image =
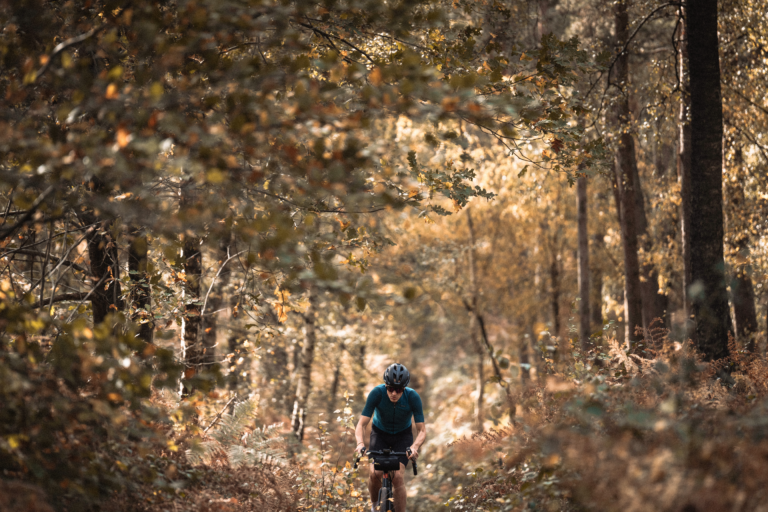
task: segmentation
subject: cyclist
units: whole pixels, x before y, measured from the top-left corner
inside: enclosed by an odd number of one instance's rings
[[[376,387],[370,392],[355,431],[357,444],[356,451],[361,454],[365,451],[364,435],[365,429],[373,417],[373,423],[370,438],[370,450],[379,450],[388,449],[399,452],[406,452],[409,447],[411,451],[410,457],[400,456],[400,469],[395,472],[392,480],[395,512],[406,512],[406,491],[404,485],[404,471],[408,464],[409,459],[416,459],[419,453],[419,449],[426,439],[426,431],[421,398],[415,390],[407,387],[410,380],[410,374],[404,365],[396,363],[389,366],[384,373],[384,383]],[[375,470],[372,464],[368,484],[372,505],[372,511],[375,511],[383,472]],[[411,427],[412,417],[416,425],[417,436],[414,441]]]

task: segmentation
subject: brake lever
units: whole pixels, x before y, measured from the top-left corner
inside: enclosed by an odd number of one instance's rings
[[[364,454],[365,454],[366,450],[364,447],[363,450],[360,452],[356,452],[356,455],[354,461],[354,469],[357,469],[358,467],[358,463]]]
[[[416,459],[410,459],[412,463],[414,477],[418,474],[417,470],[417,466]],[[406,451],[409,457],[409,459],[412,454],[412,450],[409,448],[407,448]]]

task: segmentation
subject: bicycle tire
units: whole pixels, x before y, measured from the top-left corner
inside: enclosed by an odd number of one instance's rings
[[[377,512],[387,512],[390,510],[389,506],[388,491],[386,487],[383,485],[379,491],[378,500]]]

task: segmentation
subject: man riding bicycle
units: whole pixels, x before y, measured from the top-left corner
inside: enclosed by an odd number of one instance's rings
[[[406,512],[406,491],[404,485],[404,471],[408,464],[409,459],[417,459],[420,446],[425,442],[426,432],[421,398],[415,390],[406,387],[410,381],[410,374],[405,366],[396,363],[389,366],[384,373],[384,383],[376,387],[370,392],[355,431],[357,444],[356,451],[362,455],[365,450],[364,431],[373,416],[373,422],[369,449],[375,451],[387,449],[397,452],[405,452],[410,448],[410,456],[400,456],[400,469],[394,473],[393,479],[395,512]],[[372,511],[376,509],[379,491],[384,471],[375,471],[372,464],[368,484],[372,505]],[[411,425],[412,416],[416,425],[417,435],[414,441]]]

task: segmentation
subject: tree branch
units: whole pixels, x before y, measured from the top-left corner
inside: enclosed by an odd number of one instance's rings
[[[373,213],[387,209],[385,208],[387,207],[373,208],[369,210],[355,211],[337,209],[321,209],[309,206],[302,205],[286,198],[263,190],[255,189],[250,190],[279,200],[295,206],[301,209],[315,213],[325,213],[348,214],[358,214]]]
[[[50,255],[49,258],[55,262],[60,262],[60,265],[67,266],[79,271],[86,272],[88,271],[79,265],[73,262],[68,260],[64,260],[56,256]],[[42,252],[33,250],[24,249],[20,249],[13,252],[24,255],[44,257],[46,255]]]
[[[209,295],[215,283],[227,263],[241,254],[248,251],[243,250],[233,255],[228,257],[226,261],[223,262],[218,271],[214,277],[205,296],[203,304],[200,315],[201,317],[204,316],[206,308]]]
[[[739,91],[735,88],[729,85],[725,80],[721,80],[721,83],[736,94],[740,98],[761,111],[766,114],[768,114],[768,109],[756,103],[744,95]]]
[[[108,25],[105,23],[88,31],[80,35],[69,39],[57,45],[47,59],[45,63],[37,72],[34,79],[31,83],[33,83],[47,72],[51,66],[54,58],[70,47],[78,45],[94,36],[105,28]]]
[[[74,292],[70,293],[65,293],[53,296],[34,303],[30,307],[34,309],[40,308],[43,305],[50,303],[51,304],[60,302],[75,301],[83,301],[90,296],[90,292]]]
[[[0,240],[6,239],[7,237],[12,236],[15,231],[20,227],[26,224],[32,217],[39,207],[47,197],[54,190],[54,186],[50,186],[42,192],[22,217],[13,226],[3,229],[0,233]]]
[[[347,45],[360,53],[368,59],[371,63],[376,64],[376,62],[364,51],[355,45],[346,40],[342,38],[325,32],[309,24],[304,23],[296,21],[297,24],[304,27],[309,29],[325,38],[338,50],[332,42],[330,38],[336,39]]]
[[[221,410],[214,418],[208,426],[204,429],[203,434],[204,435],[215,425],[229,406],[238,396],[236,393],[225,405]]]
[[[600,104],[595,119],[597,119],[602,111],[605,95],[611,84],[610,79],[610,74],[618,59],[622,54],[626,52],[629,45],[642,27],[657,12],[667,7],[673,6],[676,7],[682,7],[682,3],[669,2],[655,8],[647,15],[643,19],[635,30],[630,36],[620,51],[613,58],[607,70],[607,73],[601,71],[597,79],[590,87],[584,97],[585,101],[589,97],[591,93],[602,78],[605,73],[608,79],[605,89],[601,98]]]
[[[463,298],[461,299],[467,311],[473,314],[477,320],[479,325],[484,344],[492,362],[494,372],[501,386],[507,391],[508,383],[503,378],[491,345],[488,338],[483,317]]]
[[[747,130],[741,128],[729,120],[724,118],[724,123],[733,128],[750,141],[754,145],[756,146],[764,158],[768,161],[768,157],[767,148],[759,144],[754,136]]]

